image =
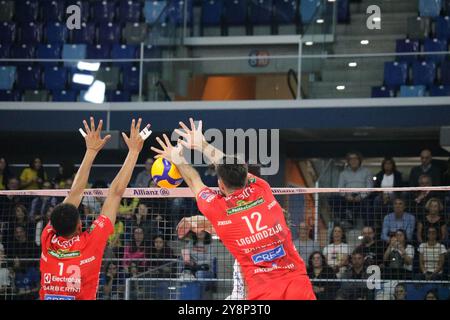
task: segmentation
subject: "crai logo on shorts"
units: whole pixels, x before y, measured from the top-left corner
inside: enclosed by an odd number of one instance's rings
[[[59,259],[72,258],[81,256],[80,255],[80,251],[74,251],[64,250],[58,249],[60,250],[48,250],[48,253],[53,256]]]
[[[261,197],[253,201],[249,202],[243,201],[245,200],[240,200],[236,202],[237,206],[229,209],[227,209],[227,215],[232,215],[240,212],[245,211],[249,209],[264,203],[264,199]]]

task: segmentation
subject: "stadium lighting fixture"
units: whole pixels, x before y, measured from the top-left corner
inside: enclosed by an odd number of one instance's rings
[[[361,42],[359,42],[363,45],[368,45],[369,44],[369,40],[361,40]]]
[[[340,91],[345,90],[346,87],[343,85],[339,85],[335,88]]]
[[[305,42],[305,45],[308,46],[312,46],[313,44],[313,42],[312,41],[309,41]]]
[[[318,19],[317,18],[316,23],[320,24],[324,23],[324,19]]]
[[[348,66],[352,68],[357,67],[357,63],[355,62],[350,62],[349,61]]]
[[[79,61],[77,65],[77,68],[80,70],[94,71],[98,71],[100,66],[100,64],[99,62],[95,62],[93,63],[89,62]]]

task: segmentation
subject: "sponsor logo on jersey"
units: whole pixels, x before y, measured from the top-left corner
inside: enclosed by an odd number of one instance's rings
[[[92,224],[89,230],[89,234],[90,233],[95,229],[96,225],[94,224]]]
[[[217,223],[218,226],[223,226],[227,225],[232,224],[232,221],[231,220],[228,220],[224,221],[218,221],[218,225]]]
[[[278,203],[276,202],[278,201],[274,200],[268,205],[267,209],[268,207],[268,210],[270,210]]]
[[[45,273],[44,276],[44,284],[50,284],[51,282],[51,274],[49,273]]]
[[[201,192],[199,196],[201,199],[205,200],[210,197],[212,196],[216,196],[217,195],[210,190],[205,190]]]
[[[91,262],[95,260],[96,259],[95,256],[93,256],[91,257],[80,261],[80,266]]]
[[[45,294],[44,296],[44,300],[75,300],[75,297],[73,296],[57,295]]]
[[[238,206],[228,209],[227,210],[227,215],[232,215],[240,212],[245,211],[249,209],[259,205],[265,202],[265,200],[261,197],[251,202],[242,201],[244,200],[238,201],[236,203]]]
[[[54,257],[59,258],[57,259],[62,259],[78,257],[80,256],[80,251],[76,251],[62,250],[61,249],[57,250],[50,250],[52,249],[48,250],[48,253]]]
[[[292,270],[296,269],[294,263],[293,265],[292,263],[285,266],[281,266],[275,265],[270,268],[258,268],[254,270],[254,274],[261,273],[270,272],[279,269],[284,269]]]
[[[231,195],[227,197],[225,197],[225,201],[227,201],[227,202],[231,200],[238,199],[242,200],[246,199],[252,195],[255,191],[254,187],[248,186],[247,187],[243,189],[241,193],[237,195]]]
[[[263,230],[254,234],[253,235],[236,240],[238,246],[245,246],[253,244],[273,236],[283,231],[283,228],[281,224],[278,224],[273,227]]]
[[[273,261],[286,255],[283,245],[280,245],[276,247],[253,255],[252,256],[252,260],[254,264],[258,264],[260,263]]]
[[[66,249],[72,246],[75,242],[79,242],[80,240],[79,236],[78,235],[68,240],[64,240],[60,239],[56,234],[52,236],[51,241],[52,244],[57,244],[58,246]]]

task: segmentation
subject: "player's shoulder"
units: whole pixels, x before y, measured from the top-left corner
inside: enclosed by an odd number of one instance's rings
[[[268,182],[262,178],[249,173],[247,179],[247,185],[250,186],[259,186],[265,188],[270,188],[270,186]]]

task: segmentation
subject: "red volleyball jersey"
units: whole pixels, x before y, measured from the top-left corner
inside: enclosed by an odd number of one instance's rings
[[[41,245],[42,249],[40,263],[41,279],[40,300],[94,300],[98,289],[99,275],[104,250],[109,236],[114,230],[112,223],[108,217],[101,215],[94,221],[89,230],[86,231],[69,239],[57,236],[52,226],[48,224],[43,231],[41,237]]]
[[[272,281],[283,281],[299,275],[307,275],[305,264],[298,253],[292,241],[291,233],[288,227],[281,207],[275,198],[268,183],[262,179],[249,174],[246,187],[236,191],[228,197],[216,194],[212,189],[206,187],[199,192],[197,196],[198,208],[212,224],[222,242],[239,263],[246,283],[249,297],[261,287]]]

